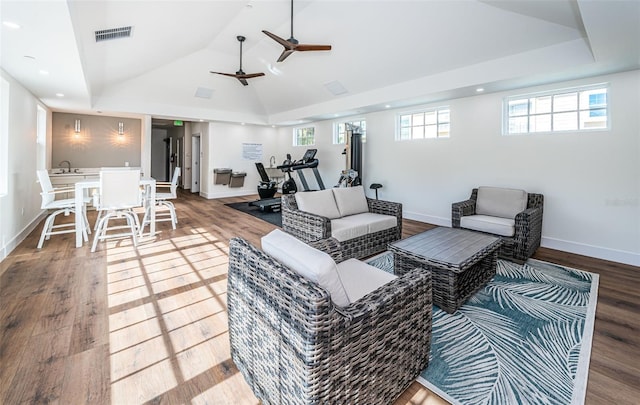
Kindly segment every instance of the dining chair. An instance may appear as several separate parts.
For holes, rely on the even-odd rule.
[[[99,191],[97,209],[102,212],[93,241],[91,252],[95,252],[98,241],[114,238],[132,237],[133,245],[137,247],[138,220],[133,208],[140,207],[142,203],[140,188],[140,170],[108,170],[100,170],[100,187]],[[109,221],[118,219],[126,219],[126,225],[118,224],[109,226]],[[108,233],[113,231],[122,231],[117,233]]]
[[[42,198],[41,208],[45,210],[54,210],[47,216],[37,247],[38,249],[42,248],[45,239],[49,240],[51,235],[70,233],[75,233],[75,222],[55,224],[56,217],[61,214],[68,217],[71,213],[83,215],[83,239],[88,242],[88,236],[91,232],[86,214],[85,204],[81,207],[76,207],[75,198],[60,199],[56,200],[56,195],[64,193],[65,194],[74,192],[74,188],[54,188],[52,184],[47,170],[37,170],[37,176],[42,190],[41,194]]]
[[[176,167],[173,174],[171,182],[156,182],[156,190],[161,189],[169,190],[166,192],[156,192],[156,222],[167,221],[171,221],[173,229],[176,229],[176,225],[178,222],[174,204],[169,200],[177,198],[177,192],[179,176],[181,175],[181,171],[180,167]],[[141,223],[140,232],[142,234],[144,227],[150,223],[150,204],[146,204],[145,209],[145,214]]]
[[[103,214],[103,211],[98,210],[97,205],[98,207],[99,194],[97,190],[95,190],[93,196],[93,204],[98,212],[95,222],[94,226],[94,230],[97,230],[99,222]],[[104,166],[100,168],[100,171],[104,171],[106,170],[110,171],[129,170],[140,170],[140,167],[120,166]],[[139,229],[140,225],[139,220],[137,215],[135,217],[137,226]],[[144,204],[144,197],[143,202]]]

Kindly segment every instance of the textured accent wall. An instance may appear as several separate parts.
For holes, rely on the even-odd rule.
[[[136,167],[141,166],[141,121],[137,119],[96,115],[89,115],[53,112],[52,121],[52,151],[51,166],[55,169],[61,161],[66,160],[70,161],[73,168],[92,168],[110,166],[124,166],[127,161],[130,166]],[[75,132],[75,120],[80,119],[80,133]],[[118,134],[119,122],[123,123],[124,130],[122,135]]]

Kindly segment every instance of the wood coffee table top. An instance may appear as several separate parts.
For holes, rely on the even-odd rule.
[[[438,227],[404,239],[389,244],[389,250],[395,253],[400,253],[441,268],[449,269],[455,272],[463,271],[485,256],[489,252],[497,248],[501,242],[501,238],[477,232],[455,228]]]

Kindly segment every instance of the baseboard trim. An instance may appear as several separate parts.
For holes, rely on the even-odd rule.
[[[640,253],[631,252],[607,248],[553,238],[543,236],[541,242],[541,246],[548,248],[562,251],[596,258],[635,266],[640,266]],[[451,219],[412,212],[404,212],[402,217],[409,219],[445,227],[451,227]]]
[[[548,248],[567,252],[596,258],[635,266],[640,266],[640,254],[632,252],[625,251],[601,247],[553,238],[546,237],[542,236],[541,246]]]
[[[37,216],[14,237],[5,244],[0,251],[0,261],[3,261],[21,242],[25,240],[27,236],[31,233],[46,216],[47,212],[43,211]]]

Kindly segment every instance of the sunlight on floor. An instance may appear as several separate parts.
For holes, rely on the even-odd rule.
[[[107,265],[111,370],[111,403],[141,403],[163,397],[171,403],[171,398],[193,398],[192,403],[207,403],[229,388],[224,387],[241,376],[231,367],[226,306],[226,277],[228,262],[228,248],[227,243],[202,230],[194,230],[192,235],[174,237],[140,245],[135,249],[126,240],[107,244]]]

